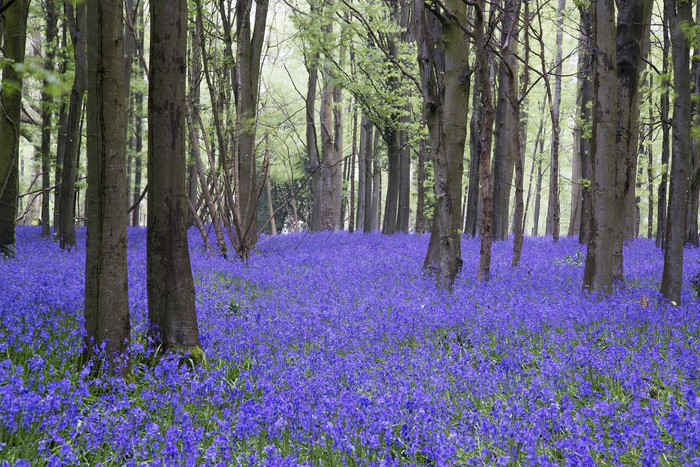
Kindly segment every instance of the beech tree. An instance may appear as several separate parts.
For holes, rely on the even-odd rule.
[[[19,191],[19,170],[20,160],[19,155],[20,121],[22,102],[22,73],[17,71],[14,66],[24,62],[28,0],[14,0],[5,10],[0,18],[3,37],[3,52],[6,59],[2,71],[2,86],[0,90],[0,255],[14,256],[17,201]]]
[[[148,161],[149,197],[147,245],[147,273],[149,333],[161,350],[178,349],[194,351],[201,348],[195,306],[194,284],[191,269],[187,233],[186,217],[188,209],[188,199],[185,185],[186,173],[185,119],[186,115],[185,97],[187,50],[187,0],[163,0],[150,3],[151,29],[149,72],[148,127]]]
[[[462,264],[459,228],[464,147],[466,137],[467,101],[469,89],[467,84],[469,67],[465,33],[460,27],[466,23],[466,5],[458,0],[446,1],[447,14],[443,18],[430,11],[423,0],[416,0],[415,6],[417,47],[426,121],[428,126],[435,181],[434,187],[436,200],[435,219],[423,268],[437,272],[437,281],[440,286],[450,289]]]
[[[128,361],[120,361],[120,357],[129,346],[130,326],[127,273],[126,202],[126,108],[125,89],[123,4],[123,0],[87,0],[87,150],[88,172],[86,262],[85,271],[85,305],[84,310],[86,334],[84,358],[86,362],[94,355],[97,347],[103,344],[108,361],[107,372],[125,375],[130,371]]]
[[[595,56],[593,64],[593,91],[591,151],[592,171],[591,191],[592,203],[592,213],[583,282],[584,291],[602,292],[612,287],[612,251],[614,243],[615,222],[613,205],[615,205],[615,148],[618,110],[615,5],[612,0],[602,0],[591,3],[592,12]]]
[[[688,40],[684,29],[692,23],[692,6],[690,2],[674,0],[664,0],[664,14],[667,19],[671,33],[672,55],[674,74],[674,88],[672,131],[672,162],[667,224],[665,238],[664,265],[661,289],[662,295],[673,303],[680,304],[683,272],[683,260],[686,220],[685,212],[688,198],[688,171],[690,153],[691,105],[690,61],[689,57],[690,49]]]
[[[70,93],[68,114],[60,133],[64,143],[60,146],[62,152],[57,156],[62,162],[62,187],[59,200],[59,226],[57,226],[61,248],[71,249],[76,246],[75,227],[75,199],[76,193],[75,182],[81,136],[80,131],[80,123],[83,111],[83,97],[86,89],[87,69],[86,45],[87,15],[85,2],[76,3],[74,8],[70,2],[66,2],[66,19],[73,45],[75,70],[73,85]],[[128,87],[126,93],[128,97]]]

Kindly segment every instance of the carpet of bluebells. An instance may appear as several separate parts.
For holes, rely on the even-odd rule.
[[[494,243],[491,282],[484,284],[475,280],[479,240],[463,239],[464,270],[450,296],[435,289],[433,280],[420,274],[429,236],[332,233],[302,233],[263,238],[247,266],[206,252],[195,231],[189,232],[198,314],[206,361],[196,368],[175,357],[156,359],[144,337],[147,317],[145,229],[129,230],[129,293],[131,309],[133,379],[127,381],[91,375],[77,363],[81,353],[85,247],[63,253],[53,241],[41,239],[38,227],[20,227],[16,258],[0,260],[0,465],[401,465],[700,465],[700,302],[694,296],[690,281],[700,268],[700,250],[686,249],[682,306],[672,306],[660,300],[658,291],[664,256],[649,240],[637,239],[625,248],[626,285],[603,300],[581,294],[585,249],[573,239],[525,238],[521,267],[510,268],[512,241]],[[84,245],[85,231],[79,231],[79,245]]]

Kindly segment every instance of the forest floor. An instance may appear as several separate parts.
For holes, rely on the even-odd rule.
[[[463,239],[464,269],[450,296],[435,290],[434,281],[420,273],[429,236],[332,233],[282,235],[263,239],[247,266],[205,253],[193,229],[190,234],[199,323],[206,362],[196,369],[173,358],[154,359],[144,336],[147,316],[145,228],[129,229],[129,265],[133,382],[90,376],[78,364],[83,334],[84,230],[80,230],[78,251],[63,253],[53,241],[39,238],[40,228],[18,228],[17,258],[0,260],[0,464],[99,465],[420,465],[700,465],[700,302],[694,297],[689,280],[700,270],[700,250],[686,249],[682,305],[674,307],[660,300],[658,289],[663,269],[663,254],[647,239],[631,241],[624,251],[627,284],[602,301],[581,293],[585,249],[573,239],[525,238],[521,267],[509,267],[513,242],[495,242],[489,283],[475,280],[479,240]]]

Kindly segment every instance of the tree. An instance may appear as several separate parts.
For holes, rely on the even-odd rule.
[[[150,3],[151,23],[151,38],[149,72],[148,127],[148,159],[149,199],[147,241],[147,273],[149,333],[162,350],[178,349],[189,350],[201,349],[195,306],[194,286],[189,255],[186,220],[188,201],[185,184],[186,172],[185,120],[186,116],[185,94],[187,54],[187,0],[163,0]]]
[[[61,248],[68,249],[74,248],[76,243],[75,230],[75,198],[76,194],[75,185],[76,171],[81,138],[80,131],[80,122],[83,111],[83,98],[87,84],[87,73],[86,66],[87,62],[85,38],[87,26],[86,6],[85,2],[76,3],[75,9],[70,2],[65,2],[66,16],[73,45],[75,69],[73,85],[70,93],[68,114],[64,125],[61,130],[65,142],[61,145],[62,153],[58,156],[62,163],[62,187],[59,200],[59,236]]]
[[[257,206],[260,193],[256,170],[255,135],[262,49],[268,8],[268,0],[255,0],[255,13],[253,27],[251,28],[251,19],[253,0],[238,0],[236,6],[236,29],[237,43],[234,93],[236,104],[235,152],[237,156],[237,204],[240,214],[236,224],[236,236],[240,241],[238,251],[240,257],[247,261],[251,250],[257,241]]]
[[[17,199],[19,184],[19,154],[20,120],[22,101],[22,73],[14,66],[24,63],[28,0],[15,0],[7,8],[0,19],[4,35],[3,50],[6,59],[2,72],[2,86],[0,90],[0,255],[14,256]]]
[[[423,0],[416,0],[415,6],[417,47],[426,121],[428,126],[435,181],[434,189],[436,199],[435,218],[429,246],[424,263],[424,269],[437,272],[437,284],[450,290],[462,264],[459,228],[464,147],[466,136],[467,105],[469,88],[468,57],[465,34],[460,26],[465,24],[466,4],[457,0],[446,1],[447,16],[440,18],[428,8]]]
[[[666,233],[663,276],[660,290],[663,296],[673,303],[680,304],[681,298],[683,256],[686,222],[685,212],[688,198],[688,174],[689,170],[691,115],[690,105],[691,101],[690,64],[689,56],[690,48],[684,29],[692,24],[692,6],[690,1],[664,0],[664,13],[670,27],[674,76],[674,88],[672,131],[672,164]]]
[[[42,232],[42,237],[49,237],[50,233],[50,194],[49,190],[50,182],[51,138],[51,122],[53,112],[51,102],[52,98],[51,94],[48,90],[49,84],[46,78],[42,84],[41,99],[41,112],[42,116],[41,131],[41,141],[42,187],[42,212],[41,216]],[[57,25],[58,17],[53,0],[45,0],[44,2],[46,21],[46,46],[44,66],[47,70],[53,70],[56,47],[56,39],[58,35],[58,29]]]
[[[637,167],[637,151],[639,111],[639,79],[642,63],[642,49],[645,31],[649,22],[651,10],[651,0],[623,0],[618,2],[617,31],[616,44],[617,68],[618,116],[615,155],[616,168],[615,195],[615,217],[616,222],[613,255],[613,274],[616,279],[623,280],[623,243],[626,238],[625,227],[626,210],[630,193],[633,198]]]
[[[612,252],[614,243],[615,221],[615,147],[617,126],[618,98],[617,91],[615,5],[612,0],[600,0],[591,4],[592,11],[595,55],[593,73],[593,104],[592,113],[593,121],[591,149],[592,173],[592,210],[591,225],[583,279],[583,289],[592,292],[609,292],[612,284]]]
[[[129,372],[128,361],[119,361],[120,356],[128,347],[130,328],[127,273],[126,202],[126,106],[124,76],[123,0],[89,0],[87,4],[87,94],[87,158],[88,162],[87,229],[85,281],[85,305],[84,309],[86,336],[84,357],[87,363],[95,354],[97,346],[104,345],[109,373],[118,373],[124,376]]]

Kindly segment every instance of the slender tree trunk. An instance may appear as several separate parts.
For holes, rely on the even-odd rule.
[[[397,226],[397,230],[406,233],[409,231],[410,215],[410,147],[408,133],[406,128],[410,122],[410,106],[406,106],[402,118],[403,126],[399,133],[400,166],[399,170],[400,174]]]
[[[467,210],[465,224],[465,233],[474,237],[478,234],[478,223],[480,204],[479,206],[480,192],[479,173],[481,148],[480,143],[480,130],[483,110],[481,105],[478,105],[480,93],[479,75],[475,74],[472,100],[474,104],[470,121],[470,140],[469,144],[470,154],[470,158],[469,181],[467,199]]]
[[[380,133],[379,129],[375,127],[372,143],[372,149],[368,153],[372,158],[372,163],[368,166],[372,168],[372,176],[373,180],[371,185],[372,189],[370,197],[371,201],[369,215],[369,222],[366,221],[366,229],[369,231],[379,230],[379,226],[381,199],[381,167],[378,160],[378,150],[380,138]]]
[[[654,172],[653,162],[654,162],[652,145],[647,145],[646,151],[647,157],[647,175],[648,197],[648,215],[647,238],[653,238],[654,202],[654,186],[653,182],[654,176],[653,172]],[[650,91],[653,89],[653,78],[650,74],[648,78],[648,84],[647,88],[649,89],[648,96],[649,121],[647,129],[649,139],[653,141],[653,134],[652,134],[654,123],[653,115],[654,111],[653,106],[653,92]]]
[[[332,182],[334,186],[334,209],[333,228],[342,230],[344,225],[344,219],[342,215],[343,187],[343,180],[342,173],[339,169],[339,165],[342,160],[344,164],[347,162],[343,155],[343,95],[341,86],[333,85],[333,101],[334,105],[332,110],[333,118],[333,152],[335,160]],[[341,40],[341,45],[339,48],[339,54],[338,63],[340,68],[343,69],[345,61],[345,48]],[[343,30],[340,35],[344,35]]]
[[[87,152],[88,156],[87,233],[85,277],[85,363],[91,359],[100,345],[104,345],[109,373],[125,376],[130,372],[127,350],[129,346],[130,328],[127,271],[126,200],[126,113],[123,22],[123,0],[88,0],[87,5],[87,114]]]
[[[368,180],[371,182],[371,178],[366,177],[366,152],[368,149],[367,139],[368,131],[371,131],[371,124],[365,115],[363,115],[361,120],[360,129],[359,151],[358,158],[358,184],[357,207],[357,217],[356,226],[357,230],[364,230],[365,213],[366,207],[365,186]]]
[[[370,232],[375,229],[374,222],[376,218],[377,202],[374,195],[379,192],[375,184],[376,179],[375,174],[374,159],[375,135],[374,126],[371,122],[367,121],[367,125],[365,156],[365,216],[363,226],[363,232]]]
[[[514,115],[513,100],[518,98],[510,92],[515,88],[513,83],[516,79],[517,66],[514,56],[517,43],[517,11],[519,6],[517,0],[506,0],[502,14],[501,41],[501,47],[503,55],[498,71],[498,88],[494,135],[493,168],[493,234],[495,240],[505,240],[508,235],[510,196],[515,164],[518,157],[519,146],[514,145],[518,138],[513,136],[513,132],[518,132],[519,128],[514,125]]]
[[[355,169],[357,154],[357,138],[358,116],[358,112],[356,108],[353,112],[352,141],[352,147],[350,169],[350,182],[349,199],[350,209],[348,217],[349,221],[348,232],[353,233],[355,229]]]
[[[401,156],[399,136],[399,131],[395,128],[385,128],[383,136],[387,145],[388,163],[388,180],[384,213],[384,222],[382,228],[382,233],[387,234],[394,234],[397,230],[398,205],[400,177],[400,160]]]
[[[557,32],[556,36],[555,71],[555,77],[554,92],[553,97],[547,80],[546,79],[548,93],[550,101],[550,112],[552,123],[551,157],[550,164],[550,178],[546,224],[546,235],[552,235],[554,242],[558,241],[559,233],[560,212],[559,189],[559,171],[560,113],[561,91],[562,55],[563,18],[566,0],[559,0],[558,4],[556,25]]]
[[[316,64],[318,56],[307,59],[306,67],[308,74],[307,90],[305,106],[306,112],[306,144],[312,178],[311,231],[319,231],[323,229],[323,172],[319,155],[315,122],[315,112],[314,105],[316,96],[318,75],[318,70]]]
[[[482,110],[479,132],[480,148],[480,169],[479,174],[481,179],[482,195],[481,243],[479,261],[477,273],[477,280],[488,280],[490,271],[491,247],[493,234],[492,229],[493,209],[492,190],[490,184],[490,156],[491,150],[493,113],[488,65],[487,49],[488,37],[484,32],[485,0],[477,0],[475,11],[474,27],[476,47],[476,64],[480,93],[480,103]]]
[[[671,31],[674,89],[672,132],[673,141],[672,150],[672,165],[666,233],[666,247],[664,253],[664,266],[660,292],[667,299],[673,303],[681,304],[683,258],[686,223],[685,211],[687,202],[689,156],[691,148],[690,138],[691,122],[691,86],[689,70],[690,66],[689,59],[690,48],[683,27],[693,21],[691,3],[674,0],[664,0],[664,13]],[[680,213],[672,216],[671,213]]]
[[[324,81],[321,96],[319,122],[321,129],[321,151],[323,163],[323,230],[333,230],[335,226],[335,199],[337,195],[335,180],[337,169],[334,147],[334,140],[332,119],[333,87],[331,81],[332,77],[330,65],[324,67]]]
[[[662,130],[661,179],[658,189],[657,204],[658,219],[656,237],[656,246],[665,249],[665,236],[667,220],[666,216],[667,200],[667,193],[669,166],[670,152],[670,129],[669,110],[670,104],[669,100],[668,67],[669,56],[671,43],[670,43],[668,19],[664,17],[663,24],[662,74],[660,103],[661,125]]]
[[[592,208],[592,157],[591,148],[594,143],[592,137],[593,68],[594,64],[593,45],[594,37],[592,11],[590,3],[579,5],[580,20],[581,24],[580,31],[582,43],[581,47],[583,58],[580,63],[578,78],[581,82],[580,94],[580,124],[582,128],[579,144],[579,156],[580,160],[582,189],[581,196],[581,212],[578,242],[585,245],[589,239],[591,228]]]
[[[41,112],[42,116],[41,137],[41,147],[40,151],[41,157],[42,182],[41,211],[42,237],[50,237],[50,194],[49,190],[50,184],[51,140],[52,107],[51,103],[52,99],[51,95],[48,91],[48,81],[44,80],[42,85],[41,98]],[[53,0],[44,0],[45,11],[46,15],[46,44],[44,66],[45,69],[53,71],[55,54],[56,51],[58,31],[57,23],[58,19]]]
[[[16,0],[4,11],[4,34],[3,51],[4,55],[8,60],[4,63],[2,71],[2,86],[0,86],[0,151],[0,255],[14,256],[17,207],[17,197],[19,193],[19,166],[20,158],[19,151],[20,123],[22,95],[22,74],[15,71],[13,63],[24,63],[27,14],[25,0]]]
[[[700,123],[700,106],[696,100],[691,103],[691,123],[694,137],[691,140],[691,155],[689,169],[689,187],[687,208],[686,210],[687,216],[685,238],[685,242],[696,247],[700,246],[700,240],[698,236],[698,216],[700,208],[700,143],[696,132]],[[696,96],[700,95],[700,61],[698,57],[700,53],[700,48],[696,47],[693,55],[691,67],[691,95]],[[700,24],[700,2],[696,6],[696,25]]]
[[[74,248],[76,243],[75,232],[75,185],[72,181],[76,179],[78,153],[80,144],[80,124],[83,108],[83,98],[87,85],[87,64],[85,35],[87,28],[86,6],[85,1],[75,5],[75,12],[70,2],[66,2],[66,15],[74,48],[75,75],[70,97],[69,111],[66,122],[66,138],[63,148],[64,152],[60,158],[63,162],[62,173],[62,189],[60,195],[59,220],[60,224],[59,235],[61,248],[68,249]]]
[[[186,220],[188,209],[188,199],[185,185],[186,167],[185,120],[186,116],[185,93],[186,82],[187,12],[187,0],[170,0],[150,3],[151,31],[148,113],[148,168],[149,190],[147,267],[149,332],[156,346],[162,346],[162,351],[201,349],[195,306],[194,286],[190,263]]]
[[[613,273],[613,261],[612,257],[616,222],[614,205],[615,199],[615,144],[617,128],[618,112],[616,35],[615,20],[615,3],[611,0],[601,0],[591,4],[594,27],[594,45],[596,52],[594,62],[593,139],[594,143],[591,148],[592,170],[592,219],[583,278],[583,289],[590,292],[611,292]]]
[[[540,213],[541,205],[541,194],[543,174],[542,167],[542,161],[541,157],[542,156],[538,157],[536,162],[537,168],[537,174],[535,194],[535,201],[533,217],[533,236],[538,236],[539,234],[538,228],[539,224]],[[540,148],[542,148],[544,139],[540,143]],[[540,155],[542,154],[542,150],[540,150]]]
[[[237,0],[236,8],[237,56],[235,71],[236,124],[236,145],[235,152],[238,162],[238,178],[237,191],[241,225],[237,226],[238,254],[244,261],[248,260],[250,251],[257,241],[257,206],[260,194],[257,177],[255,150],[255,133],[257,117],[258,87],[260,73],[262,48],[265,31],[268,6],[268,0],[255,0],[255,15],[252,30],[250,22],[253,0]]]
[[[514,77],[511,81],[511,91],[513,106],[513,143],[517,157],[515,165],[516,177],[514,218],[512,223],[513,227],[514,243],[511,266],[517,266],[520,261],[523,243],[523,211],[524,207],[523,196],[523,187],[527,113],[521,107],[527,95],[529,83],[529,76],[528,72],[529,62],[529,7],[526,1],[524,8],[524,23],[523,27],[525,56],[524,60],[522,85],[520,96],[516,96],[517,88]],[[517,21],[519,15],[515,15]]]
[[[426,226],[424,213],[425,199],[425,141],[422,137],[419,143],[417,176],[416,174],[417,194],[416,221],[415,228],[416,233],[421,234],[425,232]],[[422,120],[425,121],[424,115]]]
[[[618,117],[615,156],[616,167],[615,196],[615,241],[613,251],[613,278],[624,282],[623,261],[623,244],[626,237],[626,224],[628,197],[632,194],[632,204],[634,199],[634,186],[636,178],[639,101],[639,78],[642,65],[642,50],[645,31],[650,19],[652,0],[620,0],[618,4],[617,29],[617,71]]]

